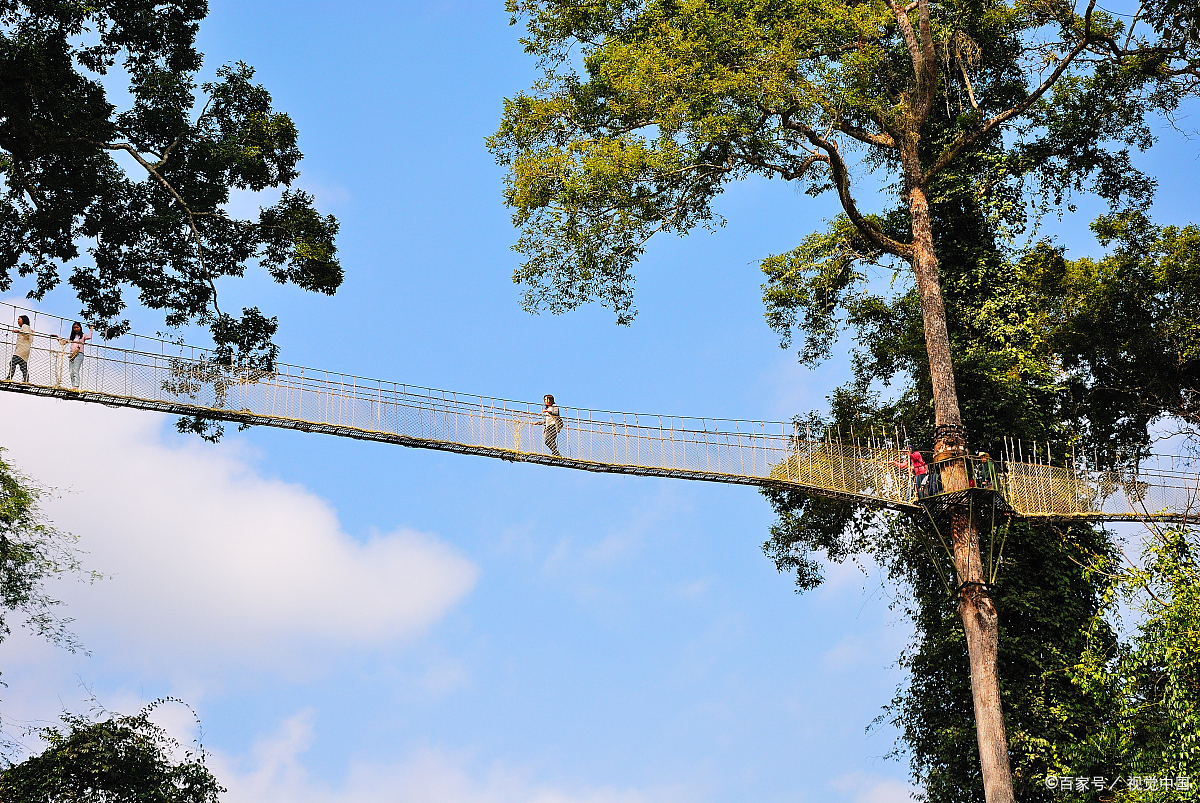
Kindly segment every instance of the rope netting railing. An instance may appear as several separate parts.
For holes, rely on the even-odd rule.
[[[77,370],[80,395],[89,400],[360,437],[600,470],[686,477],[747,484],[804,486],[812,491],[887,505],[905,505],[911,499],[911,478],[894,464],[900,453],[896,448],[849,446],[830,440],[812,442],[786,423],[625,413],[560,405],[561,428],[550,425],[539,404],[440,390],[279,363],[270,371],[219,364],[207,350],[155,338],[129,335],[110,341],[89,341]],[[12,354],[19,334],[13,331],[18,314],[29,314],[35,334],[28,361],[29,390],[41,389],[58,396],[74,394],[68,349],[60,340],[71,330],[67,320],[3,304],[0,319],[13,322],[0,335],[0,353]],[[26,389],[9,384],[4,389]]]
[[[918,489],[918,499],[937,500],[948,495],[942,473],[956,470],[965,474],[970,487],[996,491],[1007,508],[1020,517],[1061,520],[1078,519],[1113,521],[1126,520],[1184,520],[1194,518],[1200,511],[1200,466],[1194,458],[1151,454],[1117,469],[1098,469],[1073,455],[1066,456],[1059,465],[1032,454],[1028,460],[1011,459],[994,461],[977,457],[955,458],[930,465],[928,481]]]
[[[62,342],[71,329],[68,320],[0,302],[0,355],[14,355],[20,336],[14,330],[19,315],[28,315],[34,333],[26,362],[28,382],[19,370],[0,389],[274,426],[591,470],[794,488],[825,497],[856,500],[882,507],[910,510],[917,501],[916,487],[897,434],[854,438],[852,443],[788,423],[625,413],[559,405],[559,418],[546,417],[540,404],[435,389],[279,363],[269,371],[218,362],[211,351],[155,337],[127,335],[109,341],[89,340],[72,370],[70,348]],[[1130,470],[1097,471],[1078,465],[1008,459],[995,462],[993,486],[1018,516],[1105,519],[1180,518],[1191,514],[1200,498],[1200,472],[1196,463],[1142,463]]]
[[[1021,461],[1005,461],[998,476],[1000,489],[1009,505],[1023,516],[1062,519],[1078,518],[1099,520],[1194,519],[1200,512],[1200,465],[1192,458],[1174,455],[1149,455],[1126,467],[1118,469],[1099,469],[1085,464],[1082,460],[1066,459],[1063,465]]]

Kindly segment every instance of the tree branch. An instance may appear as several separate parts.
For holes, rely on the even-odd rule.
[[[911,126],[918,131],[923,125],[935,100],[937,81],[937,58],[931,30],[929,0],[919,0],[902,7],[894,0],[885,0],[896,19],[910,56],[916,81],[916,96],[912,111]],[[914,30],[908,15],[915,5],[918,11],[918,29]]]
[[[836,126],[839,131],[863,143],[891,149],[896,149],[896,145],[892,136],[886,133],[875,134],[860,128],[844,121],[840,121]]]
[[[1090,32],[1091,15],[1097,0],[1090,0],[1085,16],[1085,28],[1083,36],[1072,49],[1060,62],[1057,68],[1031,93],[1022,101],[1006,110],[995,115],[974,132],[962,135],[944,149],[942,153],[932,167],[926,171],[923,178],[925,182],[943,170],[964,150],[1009,120],[1025,112],[1034,104],[1055,84],[1070,65],[1093,41]]]
[[[821,163],[829,163],[828,157],[818,153],[814,152],[805,159],[797,169],[790,169],[768,162],[756,157],[740,157],[748,164],[778,173],[784,180],[795,180],[803,177],[814,164]]]
[[[11,165],[10,173],[25,192],[37,212],[41,212],[41,206],[38,199],[39,192],[35,184],[30,182],[23,170],[18,169],[16,164]]]
[[[1134,30],[1141,17],[1144,9],[1144,5],[1139,5],[1138,9],[1130,23],[1125,42],[1124,47],[1127,50],[1132,39]]]
[[[955,59],[959,67],[964,80],[971,106],[977,113],[980,109],[973,92],[973,88],[959,50],[955,48]]]
[[[165,160],[165,158],[156,165],[147,161],[132,143],[112,143],[91,141],[94,145],[109,150],[120,150],[129,153],[148,173],[154,177],[184,211],[188,218],[188,224],[195,244],[197,259],[202,276],[212,293],[212,302],[217,315],[221,314],[217,301],[215,285],[204,261],[203,250],[203,239],[195,221],[196,216],[178,192],[161,174],[158,169]],[[168,149],[178,143],[178,139]]]
[[[929,0],[917,0],[919,29],[922,51],[923,63],[927,66],[927,71],[931,72],[936,62],[936,53],[931,31]]]
[[[167,147],[159,158],[159,160],[155,165],[155,169],[160,168],[166,163],[170,156],[171,151],[181,142],[184,137],[185,136],[181,134],[178,138],[169,145]]]
[[[886,0],[888,6],[892,11],[896,19],[915,68],[920,74],[920,65],[923,59],[922,52],[915,33],[908,16],[908,12],[912,9],[912,5],[902,8],[893,0]]]
[[[785,117],[782,123],[784,127],[801,133],[817,148],[823,151],[835,184],[841,204],[849,219],[864,236],[881,251],[910,260],[914,254],[913,246],[890,238],[875,224],[862,215],[850,191],[848,170],[835,142],[823,138],[807,125]]]

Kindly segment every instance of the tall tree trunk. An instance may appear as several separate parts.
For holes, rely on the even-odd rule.
[[[971,688],[976,718],[977,740],[987,803],[1013,803],[1014,799],[1001,701],[998,684],[998,615],[984,584],[979,544],[979,511],[972,506],[959,507],[952,511],[952,533],[956,570],[959,580],[958,609],[967,640],[971,677]]]
[[[998,641],[998,614],[987,592],[980,557],[978,511],[969,502],[956,505],[951,511],[951,529],[958,586],[958,608],[967,640],[978,745],[986,803],[1015,803],[997,673]],[[908,199],[912,218],[913,244],[913,265],[922,306],[926,344],[929,357],[935,413],[934,462],[968,456],[954,380],[944,302],[941,291],[927,197],[921,181],[915,146],[905,158]],[[968,489],[969,479],[965,459],[948,464],[940,474],[945,493]]]
[[[930,364],[936,425],[961,427],[961,416],[956,390],[944,304],[938,273],[938,261],[933,247],[932,226],[927,198],[923,187],[914,182],[908,191],[914,246],[913,266],[922,307],[926,346]],[[915,152],[911,158],[918,159]]]

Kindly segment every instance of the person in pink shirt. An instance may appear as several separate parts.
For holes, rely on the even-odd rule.
[[[59,338],[60,344],[69,347],[69,364],[72,389],[78,390],[80,382],[80,372],[83,360],[83,353],[84,343],[92,338],[94,329],[90,326],[86,336],[83,332],[81,323],[75,322],[72,326],[70,334],[68,339]]]

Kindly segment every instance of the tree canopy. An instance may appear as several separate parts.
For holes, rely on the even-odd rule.
[[[1151,426],[1171,421],[1168,428],[1200,435],[1200,318],[1200,227],[1155,226],[1143,213],[1128,212],[1100,218],[1092,225],[1101,245],[1109,250],[1105,257],[1069,259],[1049,242],[1041,244],[1025,257],[1027,280],[1046,312],[1052,348],[1062,355],[1071,397],[1078,405],[1092,448],[1109,452],[1115,447],[1134,453],[1149,443]]]
[[[1074,190],[1091,189],[1112,201],[1145,204],[1153,182],[1132,169],[1127,149],[1149,145],[1148,110],[1173,110],[1199,79],[1200,43],[1132,24],[1089,5],[1080,14],[1072,3],[956,2],[900,7],[886,2],[832,3],[809,0],[716,2],[606,2],[581,5],[563,0],[509,0],[509,10],[526,21],[525,47],[544,67],[535,88],[506,101],[503,123],[489,143],[500,162],[510,167],[505,196],[523,233],[515,248],[526,258],[514,278],[525,285],[528,308],[561,311],[595,299],[615,309],[622,323],[632,316],[633,266],[651,235],[720,224],[711,203],[727,183],[755,175],[801,182],[809,194],[835,193],[864,252],[910,257],[913,246],[904,222],[859,210],[858,183],[872,170],[895,198],[931,184],[965,158],[985,160],[979,186],[990,208],[1023,219],[1022,188],[1057,202]],[[1170,16],[1169,4],[1161,4],[1159,18]]]
[[[1107,534],[1089,525],[1039,526],[999,518],[984,537],[1002,556],[992,594],[999,612],[999,672],[1015,797],[1030,803],[1055,800],[1059,792],[1045,788],[1044,777],[1076,771],[1093,777],[1109,770],[1098,758],[1085,763],[1072,749],[1085,735],[1099,731],[1109,721],[1094,690],[1071,683],[1070,672],[1090,654],[1110,656],[1116,638],[1107,622],[1097,620],[1113,582],[1092,568],[1096,557],[1116,554]],[[970,736],[974,728],[963,631],[945,580],[954,569],[926,518],[884,516],[856,505],[815,499],[793,491],[769,491],[768,496],[780,517],[764,547],[779,569],[793,574],[801,591],[820,583],[820,557],[839,561],[869,553],[903,592],[898,605],[915,626],[915,636],[899,659],[908,676],[882,717],[902,733],[895,755],[907,757],[928,802],[983,801],[978,755]],[[966,422],[979,449],[990,449],[1006,436],[1065,444],[1078,434],[1058,355],[1050,345],[1049,316],[1022,260],[1009,258],[966,181],[945,189],[932,206],[952,344]],[[830,407],[812,423],[862,432],[874,427],[904,427],[916,443],[928,442],[933,428],[932,391],[927,378],[919,299],[912,281],[904,276],[857,287],[844,298],[844,322],[855,342],[851,380],[832,394]],[[769,311],[809,286],[791,288],[768,261],[764,292]],[[797,321],[808,307],[795,307]]]
[[[827,230],[799,236],[795,250],[763,258],[768,321],[809,365],[826,358],[848,329],[855,341],[853,377],[812,420],[842,426],[904,425],[915,443],[935,443],[935,457],[962,455],[968,439],[986,449],[1008,435],[1065,445],[1104,442],[1106,456],[1137,454],[1146,442],[1149,424],[1186,407],[1190,378],[1172,383],[1138,338],[1150,332],[1164,344],[1185,327],[1194,293],[1172,309],[1161,269],[1190,271],[1177,231],[1157,230],[1146,219],[1156,180],[1136,169],[1130,152],[1153,145],[1152,114],[1171,115],[1200,88],[1200,44],[1191,3],[1148,2],[1134,18],[1113,14],[1089,2],[818,3],[807,0],[632,0],[581,5],[563,0],[509,0],[514,22],[526,22],[525,49],[539,59],[543,74],[533,88],[506,101],[503,122],[488,144],[509,171],[504,192],[522,234],[515,247],[524,259],[513,279],[524,286],[527,309],[560,312],[594,300],[615,310],[619,324],[632,321],[634,268],[650,236],[722,224],[713,202],[728,183],[757,175],[799,183],[810,196],[833,195],[838,212]],[[988,591],[975,575],[984,528],[973,511],[954,514],[954,557],[941,576],[919,568],[939,559],[911,546],[929,527],[918,521],[882,517],[857,505],[769,491],[780,518],[765,549],[804,589],[820,582],[818,554],[837,560],[870,550],[911,593],[918,638],[902,660],[913,674],[891,711],[904,733],[915,772],[931,800],[977,799],[977,790],[953,786],[965,761],[981,761],[987,800],[1040,799],[1039,774],[1064,765],[1067,746],[1101,721],[1092,692],[1060,681],[1084,654],[1109,581],[1076,561],[1110,551],[1106,535],[1086,526],[1057,531],[1016,525],[1008,578]],[[1110,208],[1096,230],[1110,243],[1132,236],[1178,258],[1174,269],[1156,255],[1143,260],[1137,289],[1122,283],[1137,254],[1114,252],[1101,263],[1068,262],[1053,241],[1027,251],[1015,244],[1048,214],[1067,210],[1079,194],[1097,194]],[[1157,314],[1147,322],[1135,314],[1106,341],[1086,336],[1109,305],[1132,301]],[[1130,370],[1158,383],[1156,408],[1132,411],[1136,391],[1105,385],[1109,378],[1128,382]],[[967,690],[974,698],[979,754],[960,738],[972,725],[968,707],[947,708],[933,688]],[[953,636],[943,576],[956,576],[960,634]],[[882,191],[883,207],[865,211],[866,186]],[[993,597],[1012,619],[998,627]],[[999,675],[1001,692],[976,679]],[[1133,370],[1120,361],[1128,355],[1144,362]],[[1039,598],[1072,602],[1059,610]],[[999,695],[1009,707],[999,725]]]
[[[212,81],[198,81],[203,58],[194,45],[199,24],[208,12],[205,0],[100,0],[84,4],[68,0],[0,1],[0,290],[8,290],[16,277],[30,277],[35,284],[29,296],[40,299],[65,278],[81,300],[85,317],[110,337],[124,332],[130,324],[121,316],[131,292],[139,305],[163,312],[170,328],[193,322],[208,326],[220,354],[267,365],[274,361],[276,320],[251,307],[236,315],[219,307],[217,289],[221,278],[242,276],[255,261],[277,281],[332,294],[343,280],[333,241],[339,226],[334,218],[317,213],[310,195],[292,187],[301,157],[296,126],[287,114],[276,110],[266,89],[254,82],[254,69],[243,63],[221,65]],[[234,193],[254,193],[282,188],[282,196],[253,219],[234,219],[225,208]]]
[[[43,751],[0,771],[0,797],[11,803],[44,803],[48,801],[71,801],[75,803],[143,803],[217,803],[223,789],[206,765],[204,751],[180,750],[181,745],[149,717],[159,704],[173,700],[162,700],[148,706],[134,716],[106,714],[97,719],[79,715],[64,715],[62,728],[53,726],[42,729],[38,734],[47,745]]]

